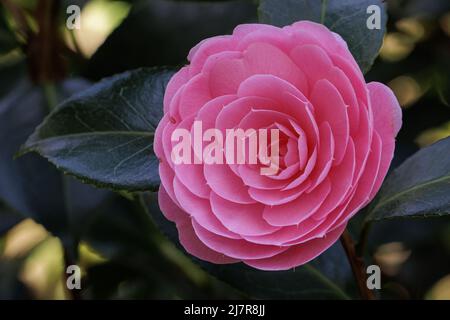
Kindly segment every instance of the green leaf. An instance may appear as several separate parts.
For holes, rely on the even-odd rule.
[[[408,159],[390,174],[384,183],[377,197],[368,209],[368,215],[366,220],[370,221],[375,220],[381,220],[399,217],[418,217],[441,216],[450,215],[450,136],[428,147],[422,149]]]
[[[300,20],[308,20],[324,24],[331,30],[341,35],[347,43],[351,52],[358,63],[363,72],[368,72],[381,47],[386,28],[387,17],[384,5],[381,0],[260,0],[259,13],[260,22],[266,23],[278,26],[283,26],[288,25]],[[366,13],[369,5],[378,5],[381,10],[381,29],[368,30],[366,23],[371,14]]]
[[[165,70],[161,71],[146,69],[139,69],[108,78],[63,102],[55,111],[51,113],[29,138],[25,144],[22,152],[36,151],[66,173],[97,186],[130,191],[155,189],[159,185],[158,160],[153,151],[154,132],[163,113],[162,103],[166,84],[174,72]]]
[[[147,193],[142,195],[144,204],[156,225],[177,247],[210,274],[255,298],[270,299],[350,299],[348,292],[354,293],[354,288],[352,282],[351,270],[340,243],[334,245],[324,253],[306,265],[288,271],[262,271],[247,266],[241,263],[226,265],[218,265],[199,260],[186,252],[179,242],[178,233],[174,224],[166,219],[160,211],[157,204],[156,194]]]

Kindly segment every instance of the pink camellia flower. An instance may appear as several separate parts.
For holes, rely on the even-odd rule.
[[[164,116],[156,131],[154,149],[160,161],[160,176],[159,205],[166,218],[176,223],[181,243],[189,253],[201,259],[217,264],[240,262],[262,270],[285,270],[308,262],[330,247],[343,232],[349,219],[370,201],[380,188],[393,156],[396,136],[401,126],[401,110],[393,93],[384,85],[376,82],[366,83],[360,70],[342,38],[322,25],[306,21],[301,21],[282,28],[261,24],[237,25],[232,35],[218,36],[204,40],[191,50],[188,57],[190,63],[173,76],[166,89],[164,100]],[[204,129],[217,128],[225,133],[226,129],[279,128],[279,171],[272,175],[262,175],[260,171],[261,164],[174,164],[171,155],[174,144],[172,133],[177,129],[191,130],[195,121],[201,121]]]

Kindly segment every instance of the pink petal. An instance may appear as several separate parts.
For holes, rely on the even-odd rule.
[[[335,87],[327,80],[323,79],[316,82],[311,95],[311,101],[315,110],[315,117],[318,123],[320,124],[325,121],[329,123],[333,132],[335,143],[335,159],[334,164],[339,164],[343,159],[347,145],[349,136],[349,123],[347,113],[347,108],[341,96]]]
[[[289,167],[290,166],[296,164],[298,165],[300,156],[299,157],[300,149],[299,145],[303,149],[302,151],[303,153],[306,147],[307,149],[305,139],[304,137],[299,139],[295,140],[291,138],[288,140],[287,147],[287,151],[284,157],[285,164]],[[299,141],[304,141],[301,145]],[[307,150],[306,148],[306,152],[307,154]]]
[[[355,135],[353,139],[355,144],[356,164],[356,171],[354,177],[353,182],[354,186],[360,178],[364,170],[370,151],[370,147],[372,143],[373,129],[373,120],[370,114],[371,109],[365,109],[365,108],[361,110],[359,128]]]
[[[269,74],[284,80],[295,86],[301,92],[307,92],[308,86],[306,78],[304,74],[293,62],[289,56],[288,56],[277,47],[267,43],[263,43],[254,43],[250,44],[244,53],[245,67],[249,74],[249,75],[264,74]]]
[[[330,193],[317,212],[312,217],[317,220],[322,220],[332,211],[337,207],[340,206],[351,188],[355,169],[355,148],[352,140],[350,138],[346,153],[343,160],[339,166],[333,167],[328,176],[332,184]]]
[[[208,129],[216,129],[216,120],[218,116],[225,106],[235,100],[237,96],[231,95],[225,95],[213,99],[208,102],[200,109],[195,118],[195,122],[200,120],[203,134],[205,134]],[[201,150],[197,150],[197,148],[193,148],[194,153],[197,159],[203,159],[203,164],[206,161],[203,158],[204,148],[212,142],[210,141],[203,141]],[[195,135],[194,126],[192,126],[190,130],[191,132],[191,141],[194,141]]]
[[[319,45],[329,54],[336,54],[347,60],[356,68],[359,67],[349,51],[346,43],[340,36],[335,33],[330,31],[328,28],[321,24],[305,20],[294,23],[291,27],[294,42],[302,44],[314,44]]]
[[[164,158],[169,165],[173,168],[174,166],[171,155],[172,153],[173,144],[171,139],[174,131],[179,123],[177,124],[170,121],[168,121],[166,125],[162,128],[162,141],[161,143],[163,148],[164,154]]]
[[[256,166],[244,165],[240,165],[238,168],[239,175],[245,184],[246,185],[258,189],[268,190],[279,189],[285,186],[288,183],[284,181],[278,181],[270,178],[269,176],[261,175],[260,168]]]
[[[225,95],[223,96],[217,97],[211,100],[204,105],[199,111],[195,119],[202,122],[202,128],[204,132],[208,129],[215,128],[216,120],[222,110],[229,104],[236,100],[236,95]]]
[[[274,101],[270,100],[270,99],[252,96],[245,97],[241,97],[230,103],[224,106],[224,107],[217,116],[215,125],[217,129],[225,133],[227,129],[232,129],[238,126],[239,122],[253,109],[273,109],[274,105]]]
[[[306,243],[291,247],[289,249],[282,253],[267,259],[250,260],[246,259],[244,263],[252,267],[268,271],[283,270],[287,270],[306,263],[315,258],[322,253],[338,240],[338,239],[346,227],[344,226],[327,234],[325,237],[312,240]]]
[[[203,174],[203,165],[201,164],[187,163],[189,164],[182,163],[178,164],[174,164],[173,167],[175,174],[181,183],[186,187],[194,194],[199,197],[206,199],[208,199],[211,190],[207,184],[206,180]],[[189,132],[193,123],[194,119],[192,116],[185,119],[178,124],[177,129],[184,129]],[[176,142],[172,142],[172,149],[179,141],[174,141]],[[194,158],[193,151],[192,153],[192,159]],[[193,180],[196,183],[192,183]]]
[[[305,168],[302,174],[301,174],[296,178],[291,181],[287,186],[283,188],[283,191],[287,190],[291,190],[296,188],[306,181],[310,175],[316,164],[317,158],[317,150],[316,147],[308,160]],[[310,188],[311,184],[309,184]]]
[[[233,35],[238,37],[241,38],[253,32],[262,31],[269,32],[267,31],[274,30],[282,30],[279,28],[271,25],[256,23],[250,23],[246,24],[241,24],[235,27],[233,31]]]
[[[352,84],[345,74],[342,70],[336,67],[332,67],[328,72],[328,74],[324,77],[334,85],[341,95],[345,103],[348,107],[348,114],[350,130],[351,135],[357,132],[359,125],[359,119],[360,107]]]
[[[160,161],[165,160],[164,148],[162,143],[163,139],[163,132],[165,127],[169,122],[169,115],[167,114],[166,113],[160,121],[155,131],[154,142],[153,146],[155,154],[160,160]]]
[[[267,176],[271,179],[278,180],[286,180],[291,178],[300,171],[298,162],[293,164],[283,169],[280,168],[279,173],[276,175],[271,175]]]
[[[237,259],[256,259],[269,258],[286,250],[287,249],[278,246],[260,245],[254,244],[244,240],[224,238],[207,230],[194,221],[193,222],[193,226],[196,234],[201,241],[207,246],[213,250],[221,252],[227,256]]]
[[[341,56],[335,54],[331,54],[330,56],[332,60],[334,65],[341,70],[342,70],[351,83],[354,90],[357,98],[362,101],[364,104],[368,105],[368,92],[364,78],[364,77],[359,67],[354,65],[350,60],[346,59]]]
[[[255,109],[250,110],[248,114],[243,118],[238,125],[238,127],[244,130],[251,129],[257,130],[258,129],[263,129],[272,125],[275,123],[280,123],[286,126],[292,118],[288,115],[284,113],[276,111],[270,110],[257,109],[253,108]],[[269,132],[267,136],[270,136]]]
[[[381,163],[382,147],[381,139],[375,131],[373,138],[369,157],[365,167],[365,169],[359,181],[355,192],[350,201],[345,215],[341,215],[336,222],[336,226],[347,221],[373,198],[374,194],[372,194]]]
[[[220,196],[225,199],[231,201],[242,204],[246,204],[255,203],[256,201],[251,198],[249,194],[249,189],[244,183],[241,178],[236,175],[230,168],[227,164],[205,164],[203,170],[208,184],[213,191]]]
[[[241,235],[255,236],[267,234],[278,230],[279,228],[270,225],[261,217],[264,209],[264,205],[255,203],[256,204],[249,204],[243,205],[228,201],[213,193],[212,193],[210,198],[212,210],[216,217],[221,221],[223,225],[231,231]]]
[[[398,133],[402,125],[402,112],[398,102],[394,94],[391,89],[383,84],[376,82],[372,82],[367,85],[369,91],[371,104],[374,117],[375,128],[382,137],[384,136],[395,137]]]
[[[288,108],[295,111],[294,117],[296,121],[291,123],[291,125],[300,137],[301,139],[303,135],[303,138],[307,144],[307,150],[314,150],[319,140],[319,129],[309,104],[302,101],[297,97],[289,93],[283,95],[282,103]],[[300,145],[299,144],[300,159],[302,168],[306,163],[307,157],[305,157]]]
[[[180,88],[183,85],[188,82],[189,78],[189,67],[185,66],[185,67],[181,68],[176,74],[172,76],[166,87],[163,104],[164,108],[164,113],[167,113],[169,109],[169,106],[175,94]]]
[[[198,237],[193,228],[191,221],[187,219],[177,224],[179,239],[181,244],[187,252],[196,257],[205,261],[210,262],[216,264],[229,264],[239,262],[239,260],[232,258],[227,256],[222,253],[215,251],[206,246]]]
[[[316,238],[325,236],[329,232],[330,232],[334,229],[341,227],[342,226],[336,226],[336,221],[342,216],[346,216],[348,212],[347,208],[349,202],[347,199],[346,202],[337,207],[328,214],[325,219],[320,220],[316,226],[307,233],[296,239],[286,243],[286,245],[294,245],[303,243],[311,240]]]
[[[236,53],[229,53],[224,57],[222,57],[209,65],[209,85],[213,96],[218,96],[226,94],[232,94],[236,93],[241,82],[247,78],[249,74],[245,67],[245,64],[242,58],[242,52]]]
[[[368,84],[372,109],[374,117],[374,127],[382,141],[382,149],[381,162],[380,166],[374,187],[372,191],[371,197],[373,197],[380,187],[386,175],[393,157],[395,145],[395,137],[400,129],[402,124],[402,116],[401,109],[394,95],[390,89],[382,84],[373,82]]]
[[[235,47],[236,43],[236,39],[234,37],[227,35],[223,36],[217,36],[202,40],[196,47],[192,48],[188,56],[188,60],[190,61],[190,70],[189,74],[191,78],[192,77],[198,74],[202,68],[209,56],[220,52],[227,51],[232,51]]]
[[[332,62],[328,55],[323,49],[318,46],[314,45],[301,45],[296,47],[291,51],[290,55],[293,60],[298,67],[304,72],[308,80],[309,86],[311,88],[313,88],[315,83],[319,80],[324,78],[327,74],[332,66]]]
[[[159,163],[159,173],[161,181],[161,186],[165,186],[164,187],[166,191],[174,202],[178,205],[178,202],[174,193],[173,183],[175,176],[175,174],[173,170],[169,165],[167,161],[164,161]]]
[[[310,217],[321,205],[331,190],[331,185],[329,181],[325,181],[310,193],[305,193],[300,197],[286,204],[275,206],[267,206],[264,211],[263,216],[266,221],[271,225],[276,226],[285,226],[298,224]]]
[[[281,205],[292,201],[297,198],[301,195],[308,189],[309,185],[310,184],[306,183],[296,188],[284,191],[285,190],[268,190],[258,189],[251,187],[249,189],[249,193],[251,197],[255,200],[268,206]]]
[[[289,226],[283,227],[279,230],[267,235],[257,236],[243,236],[243,238],[251,242],[258,244],[267,244],[284,246],[290,241],[297,239],[306,234],[320,225],[320,221],[316,221],[312,219],[307,219],[300,224]]]
[[[308,160],[308,152],[307,137],[303,129],[293,121],[289,121],[291,127],[289,128],[279,123],[275,123],[278,129],[289,137],[287,148],[287,152],[285,156],[286,165],[292,165],[297,162],[300,170],[303,170]]]
[[[176,225],[180,242],[187,252],[201,259],[212,263],[221,264],[233,263],[238,262],[238,260],[230,258],[205,246],[197,237],[193,229],[190,219],[187,214],[178,207],[170,198],[163,187],[161,187],[158,194],[158,200],[161,210],[166,217],[168,219],[176,223]]]
[[[181,184],[176,177],[174,180],[174,192],[177,199],[179,203],[181,208],[186,212],[193,217],[196,222],[212,232],[224,237],[236,239],[241,237],[225,228],[215,216],[212,212],[209,201],[198,197],[193,194],[182,184]]]
[[[158,203],[161,211],[167,219],[171,221],[176,223],[184,220],[189,218],[189,215],[180,208],[171,198],[164,187],[161,185],[158,192]]]
[[[210,91],[209,84],[209,79],[207,75],[200,73],[189,80],[182,91],[178,105],[178,113],[182,119],[193,115],[197,113],[203,105],[209,101],[213,98]]]
[[[323,181],[327,176],[331,168],[333,160],[334,148],[335,148],[333,135],[332,134],[331,128],[328,122],[323,122],[319,128],[320,136],[320,146],[318,154],[318,159],[315,167],[313,172],[310,177],[313,182],[310,189],[313,189]]]
[[[284,80],[273,75],[265,74],[259,75],[254,75],[250,77],[241,83],[238,92],[238,96],[242,97],[249,96],[255,96],[262,97],[270,99],[274,101],[282,101],[283,96],[287,93],[289,93],[296,97],[304,103],[307,103],[307,99],[305,97],[303,93],[290,83]],[[277,106],[282,113],[285,109],[280,108],[287,108],[282,105]],[[291,110],[289,111],[293,112],[296,110]]]
[[[193,194],[204,199],[208,199],[211,189],[208,184],[203,173],[203,164],[184,164],[182,163],[174,165],[175,173],[177,177],[183,185],[190,189]],[[195,181],[195,183],[192,182]]]
[[[261,26],[257,29],[249,30],[252,28],[246,27],[246,32],[242,36],[238,37],[238,42],[237,49],[241,51],[245,51],[250,45],[257,43],[262,43],[269,44],[278,48],[282,50],[287,53],[291,44],[284,30],[275,26],[259,24]],[[242,34],[244,30],[237,30]]]

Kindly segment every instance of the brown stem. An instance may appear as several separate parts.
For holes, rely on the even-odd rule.
[[[374,300],[375,297],[372,291],[368,288],[366,283],[367,279],[365,266],[364,262],[362,258],[356,254],[355,245],[353,240],[351,236],[347,230],[345,230],[340,239],[346,253],[349,262],[351,266],[354,277],[356,281],[360,296],[364,300]]]
[[[59,0],[39,0],[36,9],[35,17],[38,24],[38,32],[29,39],[28,48],[29,66],[31,76],[35,83],[48,83],[55,82],[64,78],[65,72],[65,62],[62,54],[64,47],[58,24]]]

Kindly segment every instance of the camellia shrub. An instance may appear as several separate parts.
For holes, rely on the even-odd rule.
[[[415,153],[394,170],[389,171],[396,146],[396,138],[402,126],[402,110],[396,97],[388,86],[380,82],[365,80],[364,74],[369,71],[381,48],[387,21],[385,5],[381,0],[343,0],[315,1],[260,0],[258,4],[259,21],[233,25],[233,32],[206,38],[190,49],[185,66],[140,68],[120,73],[93,84],[83,81],[67,82],[59,89],[67,98],[54,107],[48,115],[35,118],[25,140],[15,144],[17,161],[32,156],[57,168],[48,169],[57,179],[71,175],[70,182],[80,195],[73,201],[82,203],[83,214],[64,222],[72,233],[68,236],[55,225],[47,226],[45,217],[37,216],[34,209],[19,201],[17,208],[33,217],[62,239],[67,255],[76,260],[79,241],[83,236],[80,227],[92,217],[89,211],[113,190],[143,206],[157,228],[207,272],[245,292],[258,297],[295,298],[378,298],[377,268],[368,268],[367,241],[372,224],[397,217],[411,218],[449,215],[450,209],[450,138],[445,138]],[[353,276],[349,286],[341,281],[351,269]],[[340,240],[344,249],[337,253],[331,249]],[[86,189],[86,184],[94,185],[97,189]]]

